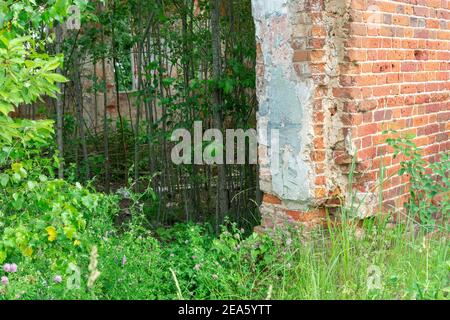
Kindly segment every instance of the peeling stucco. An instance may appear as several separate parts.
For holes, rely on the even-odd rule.
[[[383,131],[387,128],[417,133],[419,141],[431,156],[439,151],[448,149],[448,127],[444,124],[446,117],[443,112],[449,97],[441,92],[447,90],[440,64],[447,60],[448,52],[444,52],[447,35],[436,27],[424,28],[407,41],[401,41],[417,24],[417,20],[405,21],[403,13],[417,6],[430,14],[423,18],[432,20],[436,1],[424,1],[419,5],[400,2],[378,9],[385,18],[379,27],[369,23],[374,13],[368,1],[334,0],[252,0],[257,42],[257,94],[259,101],[258,125],[259,133],[260,185],[264,195],[261,211],[264,226],[275,226],[286,221],[294,221],[305,225],[325,221],[324,216],[339,218],[342,209],[356,218],[363,218],[381,213],[387,208],[398,207],[408,200],[408,182],[392,175],[380,184],[381,167],[393,174],[398,168],[398,163],[386,148]],[[403,64],[398,62],[403,54],[405,58],[436,61],[429,69],[442,74],[441,83],[428,86],[426,81],[437,78],[423,70],[414,70],[413,66],[405,67],[407,74],[402,78]],[[418,57],[416,48],[429,43],[430,56]],[[431,114],[422,121],[413,121],[419,109]],[[409,83],[413,75],[421,78],[416,86]],[[389,39],[394,33],[396,41]]]
[[[259,0],[253,0],[253,14],[256,26],[256,38],[261,50],[259,60],[263,67],[257,83],[257,90],[259,102],[258,122],[260,130],[259,137],[263,167],[270,170],[261,170],[271,175],[262,175],[261,187],[264,192],[274,194],[285,200],[301,203],[309,202],[313,194],[313,176],[312,163],[309,158],[309,148],[312,138],[312,117],[313,83],[312,79],[299,79],[292,62],[294,53],[291,42],[293,23],[289,8],[292,1],[282,0],[271,1]],[[265,125],[267,130],[261,130]]]

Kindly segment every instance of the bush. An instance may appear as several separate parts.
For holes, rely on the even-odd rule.
[[[449,192],[450,188],[449,171],[450,173],[450,161],[448,153],[440,153],[435,160],[431,163],[425,160],[420,149],[413,142],[414,136],[409,135],[387,139],[387,143],[394,149],[394,158],[402,156],[403,160],[399,163],[401,167],[399,173],[400,176],[405,175],[409,177],[409,189],[410,197],[409,202],[405,204],[409,214],[412,218],[418,217],[423,225],[430,229],[434,228],[437,214],[442,214],[444,222],[448,217],[450,210]],[[435,201],[436,196],[442,196],[439,202]]]
[[[42,174],[37,180],[28,179],[28,173],[21,163],[14,163],[9,170],[0,175],[0,182],[3,188],[0,194],[0,234],[0,263],[5,261],[38,260],[45,260],[52,271],[63,274],[70,264],[79,264],[77,260],[80,255],[89,253],[92,245],[96,243],[100,235],[112,229],[112,215],[115,211],[115,205],[113,200],[105,195],[92,193],[78,184],[74,186],[60,180],[50,180]]]

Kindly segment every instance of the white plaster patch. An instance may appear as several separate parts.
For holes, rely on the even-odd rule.
[[[261,170],[264,167],[269,168],[271,177],[271,185],[267,184],[267,177],[261,178],[261,188],[264,192],[273,193],[282,199],[303,203],[309,201],[313,195],[312,163],[306,154],[312,139],[312,114],[311,114],[313,83],[311,79],[299,79],[292,63],[294,51],[291,44],[293,31],[288,9],[289,0],[254,0],[253,5],[257,39],[261,47],[262,55],[259,59],[264,65],[264,73],[259,75],[257,90],[259,104],[258,121],[259,144],[264,147],[259,150],[266,154],[260,155]]]
[[[287,14],[287,0],[252,0],[253,8],[253,14],[255,18],[261,18],[268,17],[272,15],[283,15]]]

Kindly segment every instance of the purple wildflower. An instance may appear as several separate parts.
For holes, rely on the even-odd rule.
[[[18,268],[16,264],[15,263],[11,264],[7,263],[3,266],[3,270],[8,273],[13,273],[17,272]]]
[[[11,272],[11,264],[7,263],[3,266],[3,270],[8,273]]]
[[[1,279],[1,283],[6,286],[7,284],[8,286],[9,281],[8,277],[4,276],[2,276]]]
[[[56,275],[53,280],[55,283],[61,283],[62,281],[63,280],[61,275]]]
[[[18,268],[16,264],[14,263],[10,265],[10,272],[13,273],[17,272]]]

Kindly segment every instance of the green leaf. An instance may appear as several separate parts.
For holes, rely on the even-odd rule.
[[[72,226],[67,226],[63,228],[64,232],[64,233],[67,237],[67,238],[71,240],[74,236],[76,232],[76,228]]]
[[[0,102],[0,113],[1,113],[6,116],[11,112],[14,110],[13,104],[12,106],[11,104],[1,101]]]
[[[3,263],[6,259],[7,255],[5,251],[1,250],[0,251],[0,263]]]
[[[58,58],[57,58],[50,61],[45,65],[44,70],[49,71],[55,70],[56,69],[60,66],[60,62]]]
[[[9,47],[9,40],[5,37],[2,35],[0,37],[0,41],[7,47]]]
[[[0,174],[0,184],[2,187],[6,187],[9,181],[9,175],[5,174]]]
[[[63,76],[59,74],[55,73],[44,73],[43,76],[48,80],[52,82],[58,82],[62,83],[70,81],[69,80]]]

